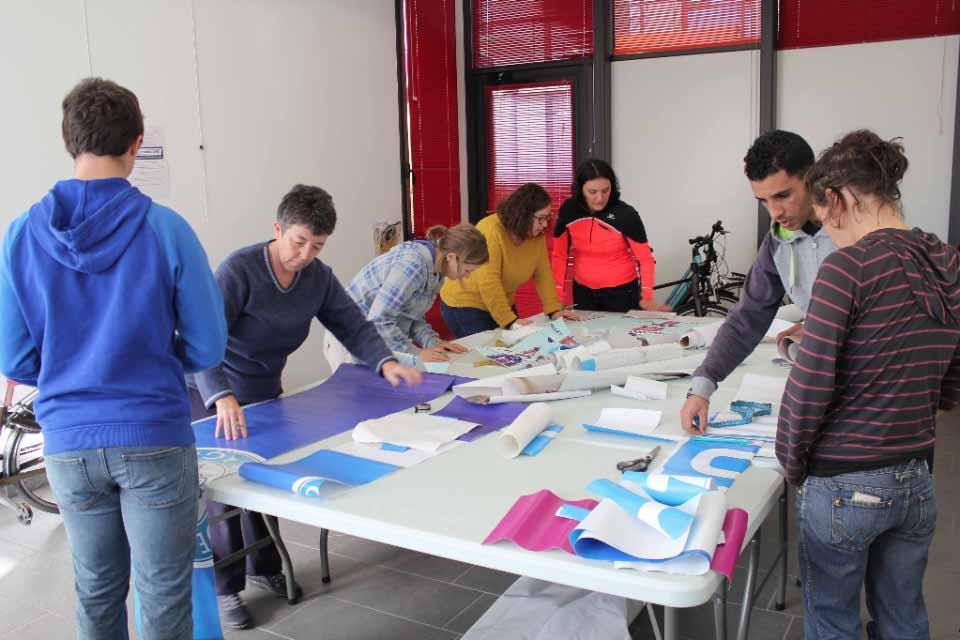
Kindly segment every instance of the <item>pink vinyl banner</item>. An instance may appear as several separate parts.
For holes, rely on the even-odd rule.
[[[576,520],[555,515],[562,505],[574,505],[591,511],[597,504],[597,500],[587,499],[572,501],[563,499],[545,489],[532,494],[526,495],[518,499],[507,513],[482,543],[491,544],[505,540],[509,540],[528,550],[541,551],[559,548],[570,554],[574,553],[569,540],[570,533],[580,523]]]
[[[732,580],[733,573],[740,554],[748,522],[748,516],[745,510],[737,508],[727,510],[722,528],[724,535],[725,543],[716,547],[711,563],[710,568],[726,576],[728,580]]]

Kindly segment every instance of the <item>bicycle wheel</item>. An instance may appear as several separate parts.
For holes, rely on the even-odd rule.
[[[4,477],[13,477],[19,474],[43,469],[43,442],[39,427],[35,421],[30,405],[15,413],[8,414],[6,422],[2,426],[5,438],[3,444],[3,466],[2,471]],[[29,504],[45,512],[57,514],[59,510],[47,481],[45,473],[39,473],[15,482],[18,491]]]
[[[705,312],[702,317],[725,317],[728,313],[728,309],[716,304],[709,303],[702,306]],[[678,316],[697,317],[695,305],[691,303],[674,309]]]

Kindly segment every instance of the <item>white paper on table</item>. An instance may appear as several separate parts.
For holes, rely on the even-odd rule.
[[[478,426],[477,424],[452,418],[440,417],[422,413],[396,413],[384,417],[363,421],[357,424],[352,433],[353,440],[362,443],[386,443],[413,448],[422,451],[435,452],[442,446],[455,440],[460,436]]]
[[[336,451],[362,458],[391,464],[406,468],[451,450],[465,444],[463,441],[453,440],[455,441],[443,445],[434,451],[423,451],[411,448],[405,451],[396,451],[384,449],[378,444],[368,444],[351,441],[333,448]]]
[[[652,560],[661,560],[674,557],[680,554],[686,546],[692,527],[676,539],[672,539],[636,517],[629,514],[610,498],[604,498],[581,522],[576,528],[584,530],[579,539],[595,539],[631,556]],[[696,516],[703,494],[690,500],[677,508]]]
[[[627,397],[639,400],[666,400],[668,393],[668,385],[664,382],[652,380],[646,378],[634,376],[629,376],[623,387],[612,385],[611,392],[622,397]]]
[[[581,345],[572,349],[556,352],[558,364],[562,363],[562,367],[566,369],[571,368],[572,363],[575,358],[586,359],[591,357],[596,354],[612,351],[612,346],[606,341],[602,340],[598,340],[587,345]]]
[[[712,343],[723,324],[724,320],[697,327],[686,333],[682,337],[680,341],[681,346],[686,348],[705,347],[709,347]]]
[[[564,375],[560,374],[555,375],[535,376],[517,376],[510,378],[504,380],[501,389],[502,395],[522,395],[552,393],[558,391],[564,379]]]
[[[460,397],[467,397],[477,395],[484,395],[493,396],[502,394],[502,387],[504,380],[515,377],[539,376],[556,374],[556,367],[552,364],[545,364],[534,367],[512,371],[505,373],[480,379],[454,386],[451,390]]]
[[[655,345],[613,350],[593,355],[586,359],[593,360],[596,370],[600,371],[613,369],[659,361],[683,358],[683,348],[678,344],[661,344]],[[570,369],[581,369],[583,360],[579,358],[575,358]]]
[[[513,329],[506,329],[502,330],[499,339],[507,346],[511,346],[540,330],[540,328],[534,324],[530,324],[528,325],[521,325]]]
[[[781,402],[784,393],[787,377],[778,377],[747,373],[743,378],[734,399],[754,402],[771,403],[776,408]]]
[[[497,441],[497,451],[506,458],[514,458],[520,455],[521,451],[538,435],[545,430],[552,420],[553,413],[549,405],[542,403],[535,403],[530,405],[509,425],[501,431]]]
[[[625,315],[628,317],[642,319],[670,319],[676,317],[676,312],[660,311],[634,310],[628,310]]]
[[[694,356],[690,356],[669,360],[647,363],[602,371],[569,371],[560,387],[560,391],[584,389],[606,389],[613,385],[623,386],[630,376],[667,374],[672,375],[692,375],[695,370],[701,363],[705,354],[701,353]]]
[[[767,339],[771,339],[775,340],[777,338],[778,334],[794,326],[796,323],[781,319],[775,318],[766,332],[764,338]]]
[[[775,317],[779,319],[792,323],[802,322],[803,318],[803,313],[797,304],[790,304],[789,305],[781,306],[778,310]]]
[[[597,426],[607,427],[639,435],[646,435],[652,433],[660,423],[662,416],[662,411],[628,408],[603,408],[597,422]]]
[[[702,575],[709,571],[711,561],[722,536],[722,528],[727,509],[726,496],[718,491],[710,491],[701,495],[695,519],[688,535],[686,544],[679,557],[659,562],[643,562],[614,561],[614,567],[620,569],[634,569],[688,575]]]

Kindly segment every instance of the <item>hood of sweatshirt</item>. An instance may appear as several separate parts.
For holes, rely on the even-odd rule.
[[[863,239],[867,244],[883,244],[897,256],[907,275],[913,296],[920,308],[930,317],[945,325],[956,326],[960,320],[952,309],[957,303],[956,297],[960,288],[959,257],[957,250],[942,242],[933,234],[927,233],[918,228],[910,229],[883,229],[870,233]]]
[[[98,273],[109,269],[123,254],[144,223],[152,200],[121,177],[87,181],[75,179],[60,181],[29,212],[29,229],[46,252],[59,263],[72,270],[87,273]]]

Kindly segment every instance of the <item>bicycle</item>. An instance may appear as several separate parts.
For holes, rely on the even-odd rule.
[[[689,239],[689,243],[692,247],[691,263],[680,279],[654,286],[655,289],[674,287],[666,301],[679,316],[726,316],[729,310],[725,303],[730,305],[737,304],[746,275],[732,271],[721,276],[719,267],[721,263],[725,264],[722,254],[717,252],[716,243],[717,237],[730,233],[723,228],[722,221],[718,221],[712,225],[710,234]]]
[[[12,401],[14,384],[8,381],[5,400],[0,408],[0,504],[15,511],[20,524],[29,525],[32,521],[34,508],[45,512],[57,514],[59,510],[46,483],[46,474],[42,455],[43,444],[40,425],[36,421],[33,404],[38,392],[34,389],[28,392],[16,402]]]

